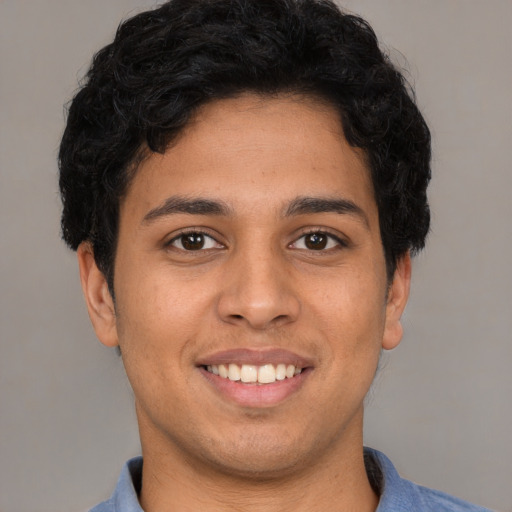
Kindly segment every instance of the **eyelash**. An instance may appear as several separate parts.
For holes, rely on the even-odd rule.
[[[347,248],[349,244],[347,241],[338,236],[323,229],[315,229],[313,228],[304,233],[293,242],[289,245],[295,245],[298,241],[307,237],[311,235],[319,235],[327,237],[329,244],[329,240],[334,241],[336,245],[339,248]],[[337,248],[337,247],[330,247],[318,250],[305,248],[312,252],[316,252],[320,253],[329,251]]]
[[[182,231],[165,243],[165,247],[169,248],[174,248],[181,251],[186,252],[198,252],[210,249],[212,248],[203,249],[202,246],[200,249],[192,250],[193,249],[188,250],[183,247],[177,247],[173,246],[174,242],[178,241],[184,237],[188,235],[199,235],[204,239],[208,239],[212,240],[215,244],[222,245],[214,236],[207,232],[202,229],[195,228],[191,228]]]
[[[185,252],[199,252],[218,248],[220,247],[209,247],[205,248],[201,247],[197,249],[187,249],[183,247],[183,243],[181,243],[182,247],[177,247],[173,245],[176,242],[188,235],[197,235],[211,240],[216,244],[223,246],[214,236],[202,229],[197,229],[191,228],[182,231],[167,242],[165,243],[165,247],[173,248]],[[322,229],[310,229],[294,240],[294,241],[287,246],[291,248],[300,241],[311,235],[317,235],[327,237],[327,245],[333,241],[338,248],[345,248],[349,245],[346,240],[343,239],[336,235]],[[337,248],[335,247],[323,247],[319,249],[313,249],[306,247],[303,249],[299,249],[318,253],[330,251]]]

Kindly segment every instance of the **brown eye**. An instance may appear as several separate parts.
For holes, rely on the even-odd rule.
[[[293,249],[312,251],[328,251],[332,249],[346,247],[347,245],[343,240],[329,233],[321,231],[313,231],[302,236],[292,243],[289,247]]]
[[[182,247],[186,250],[194,251],[195,250],[199,250],[203,248],[205,244],[205,237],[200,233],[188,233],[181,236],[180,239]]]
[[[183,233],[170,241],[168,245],[182,251],[199,251],[211,249],[222,249],[224,246],[218,242],[212,237],[205,233],[198,231],[199,232],[191,231],[192,232]]]
[[[312,233],[304,236],[304,242],[306,247],[311,250],[322,250],[326,248],[328,243],[329,238],[326,234],[322,233]]]

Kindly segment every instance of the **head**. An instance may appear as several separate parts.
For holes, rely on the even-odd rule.
[[[121,24],[113,42],[98,52],[80,90],[72,101],[59,155],[61,193],[63,201],[62,231],[65,242],[74,250],[85,240],[92,244],[97,265],[105,275],[112,294],[119,223],[119,206],[142,160],[151,153],[163,153],[175,141],[198,109],[205,104],[251,92],[270,97],[282,94],[294,94],[314,98],[329,105],[338,112],[344,136],[350,145],[363,151],[371,173],[372,185],[379,213],[380,228],[388,275],[391,279],[399,257],[423,247],[430,224],[426,190],[430,177],[430,139],[429,132],[403,76],[380,50],[374,32],[365,21],[353,15],[341,13],[332,2],[324,0],[174,0],[153,11],[144,12]]]
[[[64,239],[79,252],[82,280],[90,315],[100,340],[108,346],[121,345],[124,365],[135,393],[145,463],[163,453],[187,466],[215,469],[226,475],[272,477],[352,458],[349,448],[362,444],[362,404],[374,375],[381,349],[395,347],[401,338],[400,315],[407,301],[410,272],[409,254],[423,246],[429,223],[426,189],[429,179],[430,135],[400,73],[380,51],[373,31],[362,19],[342,13],[326,0],[174,0],[155,10],[138,15],[120,26],[114,41],[98,53],[83,85],[71,104],[60,155]],[[271,379],[261,386],[235,384],[238,369],[249,379]],[[299,375],[281,373],[290,366],[303,370]]]

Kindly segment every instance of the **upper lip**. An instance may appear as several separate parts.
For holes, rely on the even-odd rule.
[[[259,366],[267,364],[282,364],[293,365],[297,367],[304,368],[313,366],[312,360],[301,356],[289,350],[277,348],[269,349],[231,349],[217,352],[207,356],[202,357],[196,362],[197,366],[228,364],[232,363],[241,365],[244,364]]]

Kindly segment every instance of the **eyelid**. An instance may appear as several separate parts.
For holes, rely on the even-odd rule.
[[[290,247],[297,243],[301,239],[312,234],[322,234],[335,241],[337,245],[343,248],[348,247],[350,244],[349,240],[343,235],[339,233],[333,233],[330,229],[323,227],[311,227],[298,233],[288,245]],[[193,226],[180,229],[176,231],[168,238],[164,241],[164,247],[172,247],[172,244],[182,236],[193,233],[202,235],[211,239],[221,246],[226,247],[225,243],[219,241],[220,236],[217,233],[213,234],[211,229],[203,227],[195,227]],[[313,252],[325,252],[330,249],[324,249]]]
[[[188,234],[199,234],[205,237],[207,237],[215,241],[215,243],[225,247],[224,243],[219,241],[219,236],[212,234],[211,230],[207,228],[203,227],[188,227],[180,229],[176,232],[172,233],[164,242],[164,247],[168,248],[173,247],[172,244],[181,237]],[[206,249],[201,249],[196,252],[203,251]],[[195,252],[194,250],[189,252]],[[179,250],[179,248],[175,248]]]
[[[321,234],[326,236],[335,241],[338,246],[345,248],[349,246],[349,242],[347,238],[342,235],[338,233],[334,233],[326,228],[315,227],[313,228],[308,228],[306,231],[302,231],[299,236],[295,237],[293,241],[289,245],[289,247],[297,243],[301,239],[309,235],[314,234]],[[331,249],[324,249],[322,250],[316,250],[318,251],[310,250],[313,252],[325,252]]]

